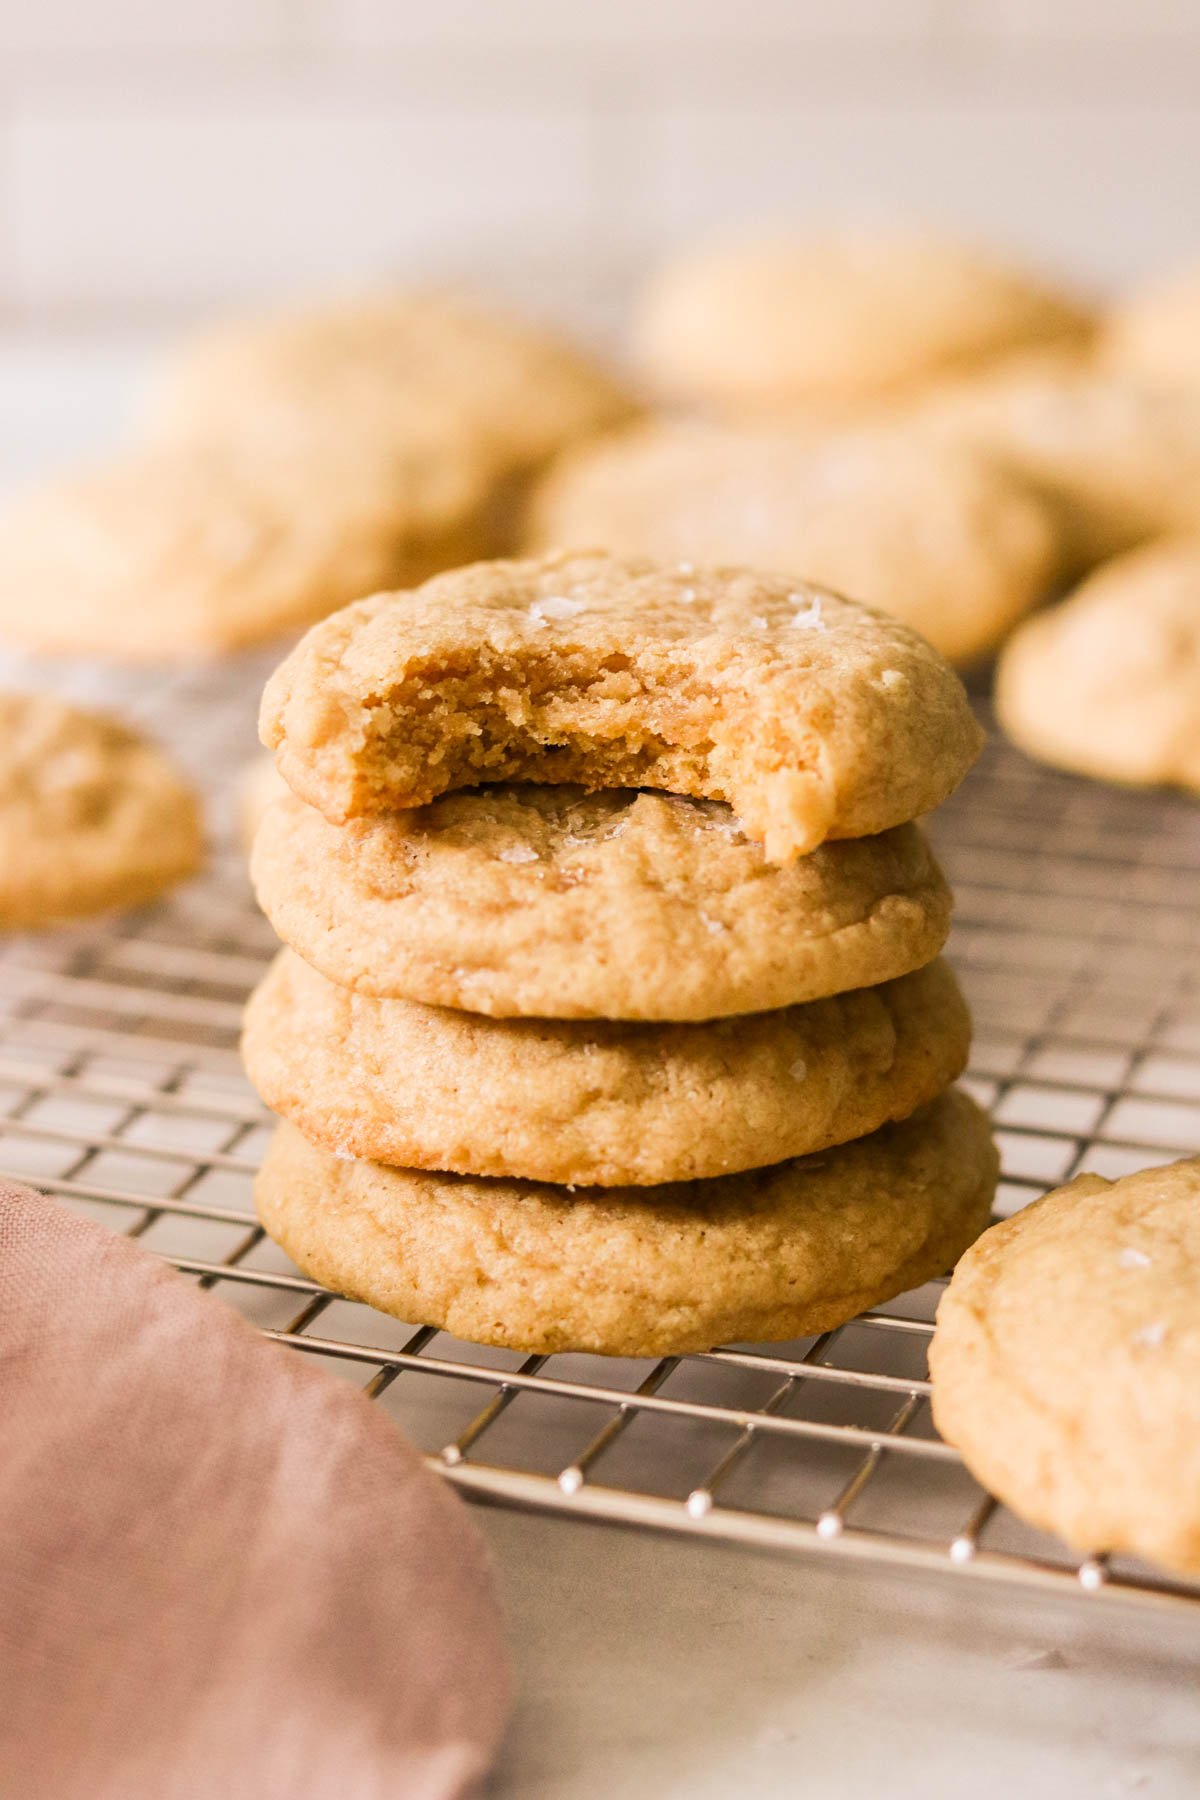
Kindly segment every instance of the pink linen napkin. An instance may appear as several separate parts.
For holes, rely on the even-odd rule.
[[[260,1338],[222,1302],[196,1289],[138,1246],[28,1190],[0,1181],[0,1795],[10,1800],[419,1800],[467,1795],[492,1761],[508,1711],[511,1682],[484,1544],[460,1502],[431,1474],[381,1410],[298,1354]]]

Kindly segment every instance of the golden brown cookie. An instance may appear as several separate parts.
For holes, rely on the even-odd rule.
[[[249,1076],[266,1104],[330,1149],[391,1165],[607,1187],[707,1178],[817,1151],[911,1114],[962,1073],[969,1044],[969,1016],[949,966],[939,962],[889,984],[786,1009],[698,1025],[507,1020],[361,995],[335,985],[285,949],[246,1006],[242,1053]]]
[[[365,592],[399,581],[414,581],[476,552],[487,485],[482,473],[431,440],[413,439],[406,456],[383,459],[259,448],[253,454],[186,447],[131,452],[25,494],[0,515],[0,638],[50,652],[148,660],[233,651],[296,630]]]
[[[612,552],[785,571],[876,606],[916,629],[953,662],[967,666],[993,651],[1019,619],[1054,588],[1063,562],[1062,533],[1055,510],[1020,478],[977,451],[902,429],[860,430],[814,441],[811,433],[788,427],[705,429],[670,423],[647,427],[581,449],[554,468],[534,502],[529,548],[598,545]]]
[[[785,864],[831,837],[868,836],[918,816],[944,800],[973,762],[982,739],[960,683],[941,657],[907,628],[870,610],[783,578],[583,554],[474,565],[410,591],[359,601],[311,631],[266,685],[260,729],[290,787],[333,821],[427,804],[443,792],[484,782],[531,780],[599,788],[646,786],[726,802],[772,862]]]
[[[195,871],[202,855],[202,831],[198,798],[158,749],[114,720],[79,709],[47,694],[0,693],[0,927],[36,928],[58,920],[144,904]]]
[[[665,267],[643,298],[634,329],[640,359],[655,382],[670,394],[735,409],[831,408],[889,395],[946,371],[971,367],[1019,345],[1083,339],[1093,326],[1088,310],[1040,280],[959,242],[926,233],[865,231],[818,235],[796,232],[704,249]]]
[[[1129,1552],[1193,1575],[1200,1574],[1200,1160],[1137,1172],[1114,1183],[1085,1174],[988,1231],[964,1258],[940,1304],[930,1358],[935,1422],[982,1484],[1024,1518],[1086,1552]]]
[[[152,432],[189,441],[281,441],[329,434],[378,446],[434,421],[457,435],[465,458],[483,462],[492,480],[528,472],[564,446],[633,416],[636,404],[625,387],[590,358],[540,326],[529,326],[442,292],[381,292],[329,302],[323,307],[227,323],[182,349],[165,371],[149,409]]]
[[[827,1329],[948,1269],[986,1223],[998,1172],[987,1118],[955,1089],[911,1119],[824,1155],[718,1180],[661,1188],[572,1193],[538,1184],[421,1173],[339,1160],[284,1123],[275,1134],[255,1187],[256,1206],[266,1230],[311,1277],[410,1322],[433,1324],[466,1339],[545,1353],[575,1350],[630,1357],[703,1351],[720,1342],[792,1339]]]
[[[1166,387],[1200,388],[1200,269],[1194,266],[1150,283],[1124,298],[1109,315],[1100,342],[1101,354],[1110,366],[1140,380]]]
[[[1107,780],[1137,785],[1172,784],[1200,791],[1200,537],[1161,541],[1117,559],[1099,569],[1060,606],[1026,623],[1006,647],[997,670],[996,705],[1002,727],[1025,751],[1044,761]]]
[[[235,806],[237,839],[248,855],[264,819],[275,803],[292,798],[271,757],[260,753],[241,770],[236,783]]]
[[[267,804],[251,860],[259,903],[282,938],[331,980],[362,992],[506,1017],[701,1020],[786,1006],[892,979],[934,959],[949,930],[951,895],[921,833],[909,824],[877,837],[829,843],[783,869],[768,864],[725,806],[658,793],[529,786],[459,791],[420,809],[334,825],[288,793],[268,761],[269,776],[288,797]]]
[[[904,418],[914,436],[929,432],[949,443],[973,446],[1010,465],[1057,506],[1063,529],[1067,563],[1079,571],[1164,532],[1200,528],[1200,394],[1154,389],[1078,359],[1061,355],[1031,355],[1007,360],[975,376],[931,390]]]

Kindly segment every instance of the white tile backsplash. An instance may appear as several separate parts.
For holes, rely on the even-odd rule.
[[[791,213],[814,217],[904,215],[959,224],[1104,284],[1200,250],[1200,7],[1192,0],[648,0],[62,0],[0,0],[0,310],[26,318],[156,313],[345,280],[370,269],[509,258],[526,248],[617,258],[683,235]]]
[[[135,115],[30,108],[18,117],[13,134],[12,199],[16,291],[21,304],[33,313],[62,311],[81,300],[113,311],[216,301],[310,285],[336,284],[455,248],[464,237],[483,235],[499,247],[588,222],[590,142],[586,123],[576,115],[553,112],[357,111],[343,102],[336,107],[271,105],[260,110],[144,110]]]

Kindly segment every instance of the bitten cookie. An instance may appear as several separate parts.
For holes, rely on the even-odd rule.
[[[115,721],[80,710],[46,694],[0,693],[0,926],[34,929],[51,922],[146,903],[196,870],[202,854],[201,818],[196,796],[159,750]]]
[[[1006,360],[992,369],[930,391],[904,421],[915,437],[926,431],[957,445],[966,444],[1010,465],[1054,503],[1062,525],[1067,563],[1078,572],[1162,533],[1200,528],[1200,393],[1154,389],[1066,355],[1029,355]]]
[[[1172,784],[1200,791],[1200,540],[1165,540],[1115,560],[1097,571],[1062,605],[1026,623],[1006,648],[997,671],[996,705],[1002,727],[1025,751],[1041,760],[1103,779],[1136,785]]]
[[[247,1004],[242,1049],[247,1073],[268,1107],[294,1121],[310,1139],[347,1154],[392,1165],[584,1185],[644,1185],[711,1177],[808,1153],[865,1134],[931,1100],[962,1072],[969,1047],[969,1016],[950,967],[939,962],[889,984],[782,1010],[705,1024],[655,1025],[506,1020],[355,994],[328,981],[289,951],[283,951]]]
[[[637,407],[627,388],[590,358],[541,327],[529,326],[446,293],[380,292],[333,301],[310,310],[227,323],[181,349],[165,369],[149,407],[151,431],[166,438],[223,443],[328,438],[379,446],[406,439],[413,425],[440,421],[459,441],[465,459],[482,462],[491,480],[527,473],[566,445],[632,417]]]
[[[233,651],[296,630],[365,592],[399,581],[415,581],[479,551],[479,517],[488,493],[482,472],[436,437],[413,436],[405,454],[384,458],[260,447],[254,454],[194,448],[135,451],[34,490],[13,502],[0,519],[0,638],[44,651],[149,660]]]
[[[861,231],[819,236],[794,233],[705,249],[666,267],[645,293],[634,328],[640,359],[657,384],[671,394],[735,409],[837,408],[894,393],[941,372],[976,365],[1014,346],[1085,338],[1093,325],[1088,310],[1042,281],[966,245],[929,234]]]
[[[906,1122],[822,1156],[705,1183],[574,1195],[553,1187],[412,1172],[341,1160],[311,1145],[289,1124],[278,1128],[255,1186],[256,1207],[266,1229],[309,1276],[407,1321],[433,1324],[469,1340],[546,1353],[571,1350],[631,1356],[686,1353],[727,1341],[785,1340],[825,1330],[948,1269],[988,1221],[998,1162],[986,1118],[964,1094],[952,1091]]]
[[[1100,345],[1102,356],[1113,367],[1146,382],[1200,389],[1200,268],[1192,267],[1161,279],[1127,296],[1109,315]]]
[[[285,790],[270,761],[263,765],[285,797],[266,805],[251,859],[257,899],[282,939],[331,980],[356,991],[506,1017],[700,1020],[780,1008],[892,979],[932,960],[945,942],[950,923],[951,893],[919,829],[903,825],[877,837],[826,844],[783,869],[767,864],[726,807],[654,792],[501,785],[448,795],[423,808],[334,826]]]
[[[1193,1160],[1136,1173],[1114,1183],[1084,1175],[988,1231],[960,1265],[939,1306],[930,1359],[934,1420],[982,1484],[1029,1522],[1060,1535],[1081,1552],[1131,1552],[1192,1575],[1200,1572],[1200,1162]]]
[[[383,594],[348,607],[310,632],[266,685],[261,732],[291,788],[334,821],[425,804],[455,787],[524,779],[597,788],[648,786],[729,803],[772,862],[785,864],[831,837],[865,837],[916,817],[943,801],[975,759],[982,738],[960,683],[941,657],[906,627],[862,607],[778,577],[580,554],[476,565],[401,594]]]
[[[673,424],[650,427],[584,448],[555,467],[535,500],[529,547],[598,545],[612,552],[786,571],[880,608],[916,629],[953,662],[966,666],[994,650],[1015,623],[1054,588],[1062,563],[1061,530],[1053,508],[1027,484],[979,452],[900,429],[863,430],[813,442],[811,434],[789,428],[703,429]]]

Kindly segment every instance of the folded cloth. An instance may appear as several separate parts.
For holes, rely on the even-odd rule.
[[[296,1353],[261,1339],[230,1309],[162,1265],[152,1254],[43,1196],[0,1182],[0,1794],[15,1800],[422,1800],[469,1794],[491,1762],[508,1712],[510,1677],[485,1549],[466,1512],[379,1408]]]

